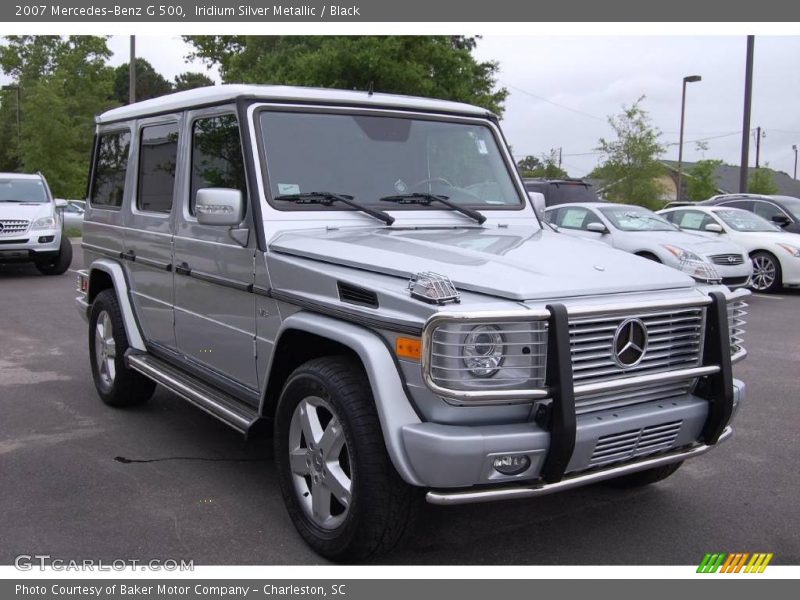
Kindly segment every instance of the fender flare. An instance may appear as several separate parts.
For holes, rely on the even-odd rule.
[[[357,325],[310,312],[298,312],[290,316],[283,321],[276,337],[276,347],[284,331],[291,330],[298,330],[324,337],[348,347],[359,357],[364,367],[370,384],[386,447],[392,462],[399,475],[409,484],[417,486],[425,486],[415,473],[404,448],[402,430],[404,426],[421,422],[407,397],[395,362],[385,342],[373,331]],[[272,358],[268,367],[268,373],[272,368]]]
[[[137,350],[146,351],[146,346],[135,316],[129,293],[129,287],[122,266],[114,261],[106,259],[99,259],[92,262],[88,270],[91,278],[92,271],[101,271],[109,275],[116,293],[122,315],[129,346]],[[91,296],[93,290],[89,289],[87,294]]]

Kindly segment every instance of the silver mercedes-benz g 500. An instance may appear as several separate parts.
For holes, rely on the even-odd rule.
[[[64,233],[62,209],[66,207],[66,201],[54,199],[44,176],[40,173],[32,174],[0,173],[0,264],[9,263],[27,263],[32,262],[41,273],[47,275],[61,275],[69,268],[72,258],[72,245]]]
[[[402,536],[419,498],[441,505],[534,497],[612,478],[621,486],[657,482],[731,435],[731,419],[744,398],[745,385],[732,377],[732,363],[745,355],[741,340],[745,293],[698,281],[675,269],[543,228],[535,215],[495,117],[482,108],[452,102],[379,94],[289,87],[227,85],[178,93],[112,110],[98,117],[83,238],[86,270],[80,272],[77,306],[89,325],[89,355],[96,389],[104,402],[117,407],[146,402],[158,383],[245,434],[264,422],[273,424],[276,465],[288,512],[301,535],[318,553],[337,560],[362,559],[391,549]]]

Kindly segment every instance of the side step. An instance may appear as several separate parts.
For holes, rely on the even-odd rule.
[[[209,414],[219,419],[233,428],[242,433],[246,434],[258,419],[258,415],[235,398],[183,372],[169,364],[151,355],[130,352],[126,354],[127,363],[130,368],[142,374],[175,393]]]

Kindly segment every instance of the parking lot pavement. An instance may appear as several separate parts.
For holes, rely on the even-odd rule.
[[[278,488],[269,440],[244,443],[240,435],[162,389],[146,406],[118,411],[103,405],[95,394],[88,366],[86,326],[73,306],[75,276],[44,277],[28,267],[0,269],[0,507],[0,564],[11,564],[16,555],[40,553],[66,559],[194,559],[196,564],[300,564],[324,562],[303,544],[286,515]],[[734,370],[749,386],[747,401],[737,418],[735,436],[715,451],[686,464],[672,478],[652,487],[627,493],[599,485],[539,499],[449,508],[426,506],[408,543],[384,562],[422,564],[697,564],[707,551],[774,552],[774,564],[800,563],[800,519],[798,451],[800,348],[800,293],[785,292],[776,297],[754,296],[751,302],[747,339],[750,357]],[[119,463],[116,457],[153,462]],[[82,264],[77,246],[73,265]]]

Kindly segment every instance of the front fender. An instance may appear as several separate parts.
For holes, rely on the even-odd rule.
[[[346,346],[356,353],[363,364],[369,380],[388,453],[397,472],[408,484],[420,486],[424,485],[414,471],[403,446],[402,431],[403,427],[421,422],[407,398],[395,361],[388,347],[378,335],[366,328],[318,314],[306,312],[300,312],[292,315],[283,321],[277,336],[278,341],[285,330],[299,330],[327,338]]]
[[[117,262],[107,259],[98,259],[93,262],[89,268],[89,280],[92,280],[91,274],[95,271],[101,271],[109,275],[116,293],[121,311],[129,346],[137,350],[145,351],[146,347],[140,329],[138,325],[130,298],[128,285],[123,268]],[[95,293],[90,287],[87,294],[89,298],[94,297]]]

